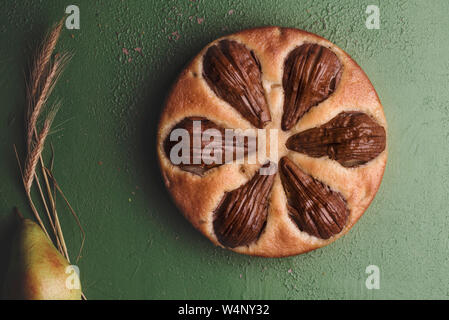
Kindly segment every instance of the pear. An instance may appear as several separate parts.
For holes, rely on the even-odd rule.
[[[18,232],[12,248],[10,267],[5,279],[4,293],[3,297],[6,299],[23,300],[80,300],[82,292],[78,274],[65,258],[61,255],[48,238],[40,226],[31,220],[21,218],[19,223]]]

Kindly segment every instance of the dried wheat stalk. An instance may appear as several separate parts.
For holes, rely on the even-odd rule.
[[[63,23],[62,19],[51,31],[46,37],[38,51],[31,68],[27,89],[27,109],[26,118],[27,144],[28,152],[30,152],[32,148],[32,141],[37,121],[44,105],[51,93],[57,80],[63,69],[62,60],[56,59],[52,66],[49,67],[53,53],[62,29]]]
[[[29,78],[27,85],[27,107],[25,121],[26,155],[23,170],[16,148],[14,147],[19,165],[27,198],[34,215],[36,219],[50,240],[54,240],[50,236],[32,199],[32,187],[35,182],[39,191],[40,199],[44,206],[54,239],[58,251],[70,262],[70,259],[56,208],[56,190],[59,192],[74,217],[82,233],[82,243],[78,259],[81,255],[81,251],[84,245],[85,233],[75,212],[57,183],[51,170],[46,167],[42,155],[46,140],[50,132],[52,123],[61,104],[60,101],[48,107],[48,100],[64,68],[71,58],[71,54],[67,53],[53,55],[54,50],[61,32],[63,24],[62,20],[55,25],[47,35],[39,48],[31,66]],[[40,166],[40,174],[44,181],[44,189],[40,182],[37,170]],[[43,123],[39,131],[38,122],[45,110]]]
[[[41,157],[45,142],[48,135],[50,131],[51,125],[53,121],[60,104],[58,103],[48,115],[47,115],[40,133],[36,135],[35,141],[31,140],[33,145],[27,155],[24,168],[23,177],[25,184],[25,189],[27,194],[31,194],[31,189],[35,175],[36,171],[36,167]],[[27,135],[31,131],[32,139],[34,135],[35,127],[27,129]]]

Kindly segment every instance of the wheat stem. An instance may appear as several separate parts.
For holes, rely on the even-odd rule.
[[[27,199],[29,203],[33,213],[40,226],[41,227],[48,238],[51,239],[40,217],[32,200],[31,195],[30,193],[26,192]],[[15,145],[13,145],[17,162],[18,164],[21,175],[22,181],[25,187],[25,179],[24,179],[22,167],[20,163],[20,158],[19,158],[17,149]]]
[[[48,172],[48,177],[52,180],[55,187],[64,200],[71,213],[75,219],[80,230],[82,234],[82,240],[78,255],[76,261],[77,261],[77,263],[81,256],[84,247],[86,236],[85,232],[82,226],[78,216],[73,208],[70,204],[63,191],[62,190],[54,177],[53,173],[47,168],[44,169]]]
[[[64,252],[60,252],[65,256],[70,264],[70,260],[66,244],[60,223],[59,217],[57,212],[55,202],[52,193],[49,181],[47,175],[46,169],[41,157],[41,164],[42,172],[47,190],[47,194],[50,200],[50,202],[52,209],[54,219],[56,228],[56,237],[60,240],[63,251]]]
[[[38,188],[40,196],[42,200],[47,216],[54,235],[55,234],[56,236],[56,229],[52,218],[48,207],[46,199],[44,194],[38,177],[36,173],[35,176],[35,178],[36,184]],[[56,240],[58,249],[61,253],[62,249],[61,244],[59,238],[55,236]]]

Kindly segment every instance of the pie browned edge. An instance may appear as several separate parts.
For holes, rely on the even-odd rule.
[[[164,141],[174,126],[187,117],[197,116],[206,118],[226,128],[254,128],[237,110],[215,94],[203,77],[203,57],[209,47],[224,39],[233,40],[243,44],[254,52],[261,64],[262,82],[271,114],[271,121],[264,129],[279,128],[279,158],[286,155],[303,171],[343,195],[349,209],[348,219],[342,231],[328,239],[320,239],[300,230],[289,216],[286,203],[286,197],[279,174],[276,175],[269,201],[268,215],[265,227],[258,240],[251,244],[229,249],[244,254],[271,257],[281,257],[301,254],[329,244],[348,232],[369,206],[380,186],[387,160],[387,148],[374,159],[365,164],[352,168],[347,168],[327,157],[315,158],[286,149],[285,143],[288,138],[296,133],[325,124],[343,111],[359,111],[368,115],[387,131],[387,124],[379,98],[367,75],[347,53],[326,39],[311,33],[296,29],[270,26],[250,29],[220,38],[207,45],[188,65],[182,72],[169,93],[165,107],[160,118],[157,137],[157,150],[160,167],[165,184],[176,204],[190,222],[216,245],[223,247],[215,235],[213,226],[214,212],[226,192],[234,190],[248,182],[266,160],[260,158],[258,164],[225,164],[210,170],[203,177],[183,170],[172,164],[164,151]],[[343,66],[340,82],[335,91],[324,101],[309,110],[290,131],[286,132],[280,129],[283,110],[283,93],[282,80],[285,59],[291,51],[305,43],[315,43],[327,48],[336,54]]]

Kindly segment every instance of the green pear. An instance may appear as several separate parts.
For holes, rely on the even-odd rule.
[[[54,246],[38,224],[28,219],[21,219],[16,238],[12,248],[11,259],[8,273],[5,278],[4,299],[31,300],[80,300],[82,292],[78,275],[73,268]]]

